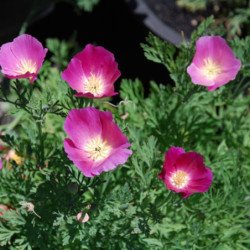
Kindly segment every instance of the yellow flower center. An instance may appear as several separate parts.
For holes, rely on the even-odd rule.
[[[217,62],[210,58],[206,58],[205,60],[204,58],[202,70],[203,75],[207,77],[210,80],[212,80],[216,78],[222,71],[221,67]]]
[[[85,151],[90,159],[96,162],[101,161],[108,157],[109,156],[112,149],[112,147],[105,141],[100,137],[95,137],[97,138],[92,139],[87,143],[85,147]]]
[[[186,172],[179,170],[177,171],[171,176],[170,180],[172,184],[173,185],[178,188],[183,188],[188,184],[189,178],[188,174]]]
[[[22,59],[17,67],[18,68],[17,71],[19,74],[24,74],[28,72],[31,73],[36,73],[37,67],[36,63],[29,59],[23,59],[23,61]]]
[[[91,74],[91,76],[85,81],[85,85],[84,87],[86,92],[88,92],[92,94],[97,97],[102,95],[104,91],[104,87],[103,82],[101,78],[93,74]]]

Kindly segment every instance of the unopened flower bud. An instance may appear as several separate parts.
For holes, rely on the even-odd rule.
[[[32,212],[33,213],[39,218],[41,218],[35,211],[34,209],[35,207],[33,203],[29,202],[22,201],[21,203],[20,201],[20,205],[23,206],[21,207],[27,210],[28,212]]]
[[[27,211],[32,212],[34,211],[34,204],[33,204],[29,202],[28,201],[27,205],[26,209],[27,207]]]
[[[8,211],[9,209],[10,208],[5,205],[1,204],[0,205],[0,217],[4,215],[4,212]]]
[[[82,211],[78,213],[76,217],[77,221],[79,221],[81,223],[87,223],[85,222],[89,221],[90,217],[89,217],[88,213],[85,213],[84,218],[83,216],[83,212]]]

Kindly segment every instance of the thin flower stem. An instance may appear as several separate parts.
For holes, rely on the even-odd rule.
[[[33,212],[40,220],[41,218],[41,216],[39,215],[33,210]]]
[[[40,143],[40,147],[39,151],[40,149],[39,157],[38,161],[40,166],[42,167],[44,164],[44,143],[42,129],[42,124],[39,120],[39,122],[37,122],[38,131],[38,135]]]
[[[26,108],[28,107],[21,106],[23,105],[16,103],[18,102],[14,102],[6,98],[7,99],[0,98],[1,103],[2,102],[6,102],[16,106],[19,107],[19,108],[24,110],[31,115],[32,115],[32,112],[28,109]]]
[[[243,81],[247,78],[243,77],[242,78],[239,83],[238,83],[236,88],[234,92],[234,96],[236,97],[240,92],[241,94],[242,88],[243,90],[245,86],[244,85],[242,86]]]

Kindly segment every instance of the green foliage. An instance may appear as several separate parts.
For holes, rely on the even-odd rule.
[[[10,208],[0,219],[0,249],[166,249],[176,250],[197,249],[250,249],[248,219],[249,213],[250,143],[249,84],[250,38],[232,40],[231,45],[242,64],[242,69],[235,80],[213,92],[208,92],[204,88],[193,85],[185,70],[193,58],[195,40],[200,36],[206,34],[219,34],[220,30],[211,30],[212,19],[207,19],[193,35],[190,44],[183,43],[178,49],[150,34],[146,43],[142,45],[146,57],[154,62],[163,64],[169,72],[173,82],[156,83],[152,81],[150,92],[145,98],[143,83],[139,80],[122,79],[120,92],[121,102],[116,106],[105,100],[93,100],[76,98],[65,82],[60,79],[60,68],[66,63],[71,46],[56,40],[48,40],[48,46],[53,54],[51,60],[45,63],[37,81],[32,86],[25,80],[11,81],[9,94],[2,88],[0,100],[10,104],[9,112],[14,116],[10,126],[1,126],[2,139],[6,145],[15,150],[17,154],[23,158],[23,162],[19,164],[13,160],[4,163],[4,167],[0,172],[0,202]],[[114,170],[91,179],[85,177],[67,158],[63,149],[63,140],[65,136],[63,125],[65,117],[70,109],[90,106],[112,111],[116,121],[129,138],[133,154],[127,163]],[[184,147],[188,151],[197,151],[204,155],[206,164],[215,172],[212,186],[207,193],[194,195],[184,200],[179,195],[169,191],[157,177],[161,170],[165,151],[172,145]],[[86,223],[81,223],[76,220],[76,215],[81,211],[89,214],[90,220]],[[28,211],[23,204],[32,203],[34,208]]]
[[[51,38],[46,40],[46,46],[51,53],[53,54],[51,60],[51,62],[61,69],[64,69],[67,65],[68,62],[70,58],[75,52],[77,45],[75,42],[75,37],[72,37],[72,39],[68,41],[60,41],[57,39],[51,39]]]
[[[74,0],[78,6],[80,8],[88,12],[91,12],[95,6],[96,5],[98,4],[100,0]]]
[[[231,13],[229,20],[229,25],[230,29],[229,33],[232,35],[239,34],[237,35],[241,35],[242,33],[242,26],[247,25],[249,24],[250,16],[250,3],[249,1],[249,6],[245,8],[237,8],[234,13]]]
[[[205,10],[206,8],[206,7],[208,0],[177,0],[176,3],[179,7],[188,9],[189,11],[194,12],[198,10]]]

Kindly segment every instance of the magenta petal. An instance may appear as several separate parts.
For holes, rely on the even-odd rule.
[[[115,150],[112,153],[106,160],[96,167],[92,169],[92,173],[95,175],[99,175],[99,174],[104,171],[106,172],[114,169],[118,166],[117,165],[123,164],[127,161],[128,157],[132,154],[132,151],[128,149],[127,148],[131,145],[129,144],[124,144],[123,146]]]
[[[38,73],[41,67],[47,52],[47,49],[44,49],[42,45],[38,40],[31,36],[26,34],[23,34],[16,38],[11,42],[5,44],[1,46],[0,53],[0,64],[1,70],[4,75],[9,78],[28,78],[32,83],[36,78]]]
[[[196,51],[193,59],[193,63],[196,65],[202,65],[203,63],[204,58],[209,58],[219,59],[219,60],[225,56],[225,51],[228,52],[228,47],[232,56],[233,54],[223,38],[219,36],[204,36],[199,38],[196,42]]]
[[[187,71],[187,72],[190,76],[193,83],[198,85],[207,86],[214,86],[216,84],[214,80],[212,79],[207,79],[202,73],[202,72],[198,66],[193,63],[190,63],[192,64],[188,66]]]
[[[101,124],[100,122],[100,118],[98,114],[99,111],[94,108],[86,108],[84,109],[74,109],[70,111],[65,121],[64,128],[65,131],[73,142],[80,148],[84,147],[85,142],[90,138],[94,137],[96,134],[100,134],[102,130]]]
[[[93,174],[92,171],[94,164],[93,162],[87,161],[73,161],[74,163],[77,167],[84,175],[84,176],[89,177],[93,177],[97,174]]]
[[[128,143],[128,139],[127,138],[122,132],[118,126],[114,123],[112,113],[110,112],[102,112],[101,114],[100,112],[100,117],[102,125],[102,138],[109,142],[110,146],[111,144],[113,148],[117,148],[123,145]]]
[[[81,149],[77,148],[74,144],[70,139],[65,139],[64,142],[64,146],[65,152],[66,152],[68,157],[77,167],[80,171],[84,173],[84,175],[88,177],[92,177],[94,176],[91,172],[91,167],[93,166],[93,162],[88,161],[87,156],[86,158],[85,152]]]
[[[85,176],[90,177],[101,174],[104,171],[109,171],[126,162],[128,158],[133,152],[127,148],[130,146],[127,138],[123,134],[117,125],[114,123],[112,115],[110,112],[102,112],[92,107],[87,108],[71,110],[68,115],[65,122],[64,128],[69,138],[64,139],[64,148],[69,159],[82,171]]]
[[[227,71],[223,72],[218,78],[217,82],[213,85],[208,87],[208,90],[211,91],[215,90],[220,87],[224,85],[230,81],[235,79],[237,75],[237,74],[241,67],[241,63],[240,60],[236,59],[232,61],[232,64],[234,65],[229,66]]]
[[[182,198],[186,199],[187,198],[191,195],[192,195],[192,193],[187,191],[188,192],[180,192],[180,193],[182,197]]]
[[[104,74],[111,81],[110,76],[112,76],[117,73],[118,67],[117,69],[117,64],[115,61],[114,55],[110,52],[104,48],[100,46],[94,46],[90,44],[88,44],[84,49],[75,56],[80,62],[81,60],[83,71],[84,69],[84,73],[88,76],[93,73],[96,74]]]
[[[165,159],[163,169],[159,176],[160,179],[164,179],[166,174],[170,174],[172,172],[176,170],[175,165],[175,163],[179,156],[185,153],[185,150],[183,148],[179,147],[171,147],[165,154]]]
[[[65,139],[64,142],[64,146],[65,152],[66,152],[69,159],[73,161],[81,161],[83,159],[84,153],[82,149],[76,147],[72,140],[68,139]]]
[[[120,74],[118,67],[113,54],[107,50],[100,46],[95,46],[88,44],[82,51],[73,57],[68,66],[62,73],[62,77],[70,86],[72,88],[77,91],[76,97],[99,98],[110,97],[116,94],[114,91],[114,82],[119,78]]]
[[[96,97],[92,94],[88,92],[87,93],[83,94],[85,93],[78,93],[74,95],[77,97],[83,97],[92,99],[94,98],[98,99],[99,98],[103,98],[110,97],[114,96],[118,94],[117,92],[112,93],[111,91],[109,94],[110,95],[104,95],[100,97]]]
[[[0,161],[0,171],[2,169],[3,165],[1,158]]]
[[[165,155],[165,160],[167,165],[172,166],[174,165],[179,157],[185,153],[185,150],[183,148],[179,147],[170,147],[170,148]]]
[[[80,92],[76,94],[73,96],[79,97],[83,97],[92,99],[96,97],[92,94],[88,92],[86,93],[85,93]]]
[[[189,184],[188,187],[189,192],[193,193],[198,192],[206,192],[210,188],[212,181],[213,177],[213,173],[212,172],[209,168],[205,168],[202,175],[198,176],[195,177],[197,178],[192,179]]]
[[[47,52],[47,49],[44,49],[41,43],[35,38],[29,35],[24,34],[14,39],[13,43],[15,43],[15,46],[11,46],[13,54],[18,58],[25,58],[33,60],[36,64],[37,68],[40,69],[43,61]]]
[[[77,59],[76,58],[72,58],[67,68],[63,71],[61,75],[62,79],[68,83],[72,89],[76,90],[78,92],[84,92],[84,88],[83,83],[84,75],[81,62]]]
[[[177,159],[176,164],[176,169],[186,171],[184,172],[188,172],[193,178],[195,178],[197,174],[198,176],[204,173],[205,169],[204,161],[203,157],[199,154],[195,152],[189,152],[182,155]]]

